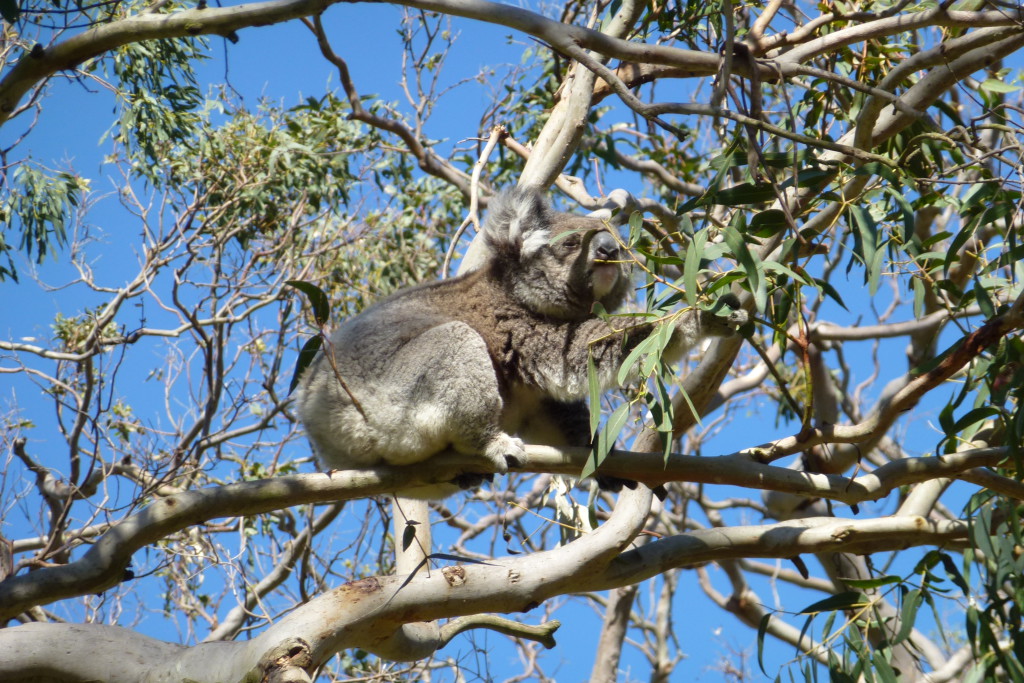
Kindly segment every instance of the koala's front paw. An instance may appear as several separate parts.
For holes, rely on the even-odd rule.
[[[502,474],[506,473],[509,467],[519,467],[525,460],[525,447],[522,440],[501,432],[485,447],[484,455],[493,465],[497,473]]]

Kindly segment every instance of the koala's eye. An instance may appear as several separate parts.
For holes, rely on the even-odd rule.
[[[579,248],[581,243],[581,237],[575,234],[570,236],[563,240],[563,244],[567,250],[575,250]]]

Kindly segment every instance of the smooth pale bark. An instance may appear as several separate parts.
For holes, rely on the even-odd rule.
[[[305,503],[324,502],[376,495],[408,487],[411,482],[449,482],[462,471],[461,458],[444,456],[433,461],[429,479],[414,467],[350,471],[332,474],[304,474],[188,491],[163,498],[106,531],[81,558],[63,566],[46,567],[0,581],[0,618],[11,619],[28,608],[107,589],[119,583],[134,551],[200,521],[230,516],[255,514]],[[941,477],[956,476],[977,468],[994,466],[1009,455],[1005,448],[982,448],[939,457],[909,458],[887,464],[870,473],[851,479],[842,476],[810,473],[759,463],[740,453],[718,457],[672,456],[666,464],[662,453],[613,453],[601,468],[604,473],[658,483],[675,480],[702,483],[726,484],[794,493],[851,503],[878,499],[898,487]],[[577,475],[591,452],[583,448],[561,450],[547,447],[529,447],[527,462],[518,470]],[[1019,494],[1021,488],[1007,479],[1004,493]]]
[[[595,531],[566,546],[518,558],[497,559],[485,565],[451,566],[414,577],[375,577],[349,583],[322,594],[286,615],[249,641],[204,643],[188,648],[156,641],[119,627],[95,625],[30,624],[0,631],[0,680],[11,680],[26,673],[25,653],[29,653],[29,670],[35,675],[78,677],[82,658],[95,644],[121,647],[117,657],[107,656],[89,675],[104,681],[238,681],[258,668],[261,678],[275,662],[301,662],[298,667],[309,673],[343,648],[360,647],[392,660],[415,660],[425,657],[442,644],[440,629],[429,623],[440,618],[491,611],[522,612],[553,596],[573,592],[579,577],[597,577],[626,549],[645,524],[652,499],[651,490],[640,487],[621,495],[608,521]]]
[[[915,516],[854,520],[823,517],[776,524],[709,529],[661,539],[630,549],[631,542],[643,527],[652,497],[649,490],[640,486],[636,492],[623,493],[609,521],[596,530],[565,546],[551,550],[513,558],[497,558],[486,564],[455,565],[412,577],[375,577],[352,582],[319,596],[285,616],[251,640],[184,647],[156,641],[119,627],[82,624],[31,624],[0,630],[0,679],[11,680],[32,670],[36,675],[69,676],[78,681],[86,653],[117,647],[115,655],[85,666],[86,675],[108,681],[237,681],[250,672],[266,673],[275,662],[310,672],[342,648],[359,647],[393,660],[416,659],[426,656],[446,641],[432,624],[409,624],[483,612],[522,612],[556,595],[623,587],[672,569],[725,558],[792,557],[804,553],[839,552],[878,552],[920,545],[939,545],[968,538],[967,522],[934,522]]]

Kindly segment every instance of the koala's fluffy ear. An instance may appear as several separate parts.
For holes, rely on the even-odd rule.
[[[491,201],[483,230],[487,245],[494,254],[516,258],[527,257],[549,244],[550,239],[551,209],[545,198],[537,189],[530,187],[517,187],[500,192]]]

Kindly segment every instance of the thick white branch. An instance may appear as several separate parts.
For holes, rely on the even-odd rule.
[[[781,61],[804,63],[824,54],[831,53],[849,45],[933,26],[955,27],[964,28],[994,26],[1019,26],[1024,17],[1024,7],[1013,10],[1002,8],[998,10],[977,12],[949,10],[942,7],[929,10],[910,12],[850,26],[824,35],[787,50],[779,57]]]
[[[668,570],[725,558],[784,557],[823,552],[874,552],[923,545],[939,545],[968,537],[968,524],[960,521],[935,522],[912,516],[859,520],[824,517],[767,525],[708,529],[666,538],[625,550],[642,527],[651,499],[650,491],[642,488],[622,495],[610,520],[596,531],[556,550],[462,566],[449,566],[407,581],[404,577],[378,577],[352,582],[323,594],[285,616],[252,640],[228,643],[207,643],[187,648],[157,641],[118,627],[95,625],[33,624],[0,630],[0,653],[17,653],[0,655],[0,680],[25,673],[26,652],[34,674],[55,676],[72,671],[80,672],[84,661],[92,662],[91,676],[105,681],[237,680],[287,656],[309,672],[342,648],[361,647],[391,658],[416,658],[444,643],[438,629],[420,622],[484,612],[513,612],[527,610],[554,596],[630,585]],[[118,648],[108,656],[96,656],[104,647]]]
[[[51,603],[64,598],[103,591],[119,583],[134,552],[179,530],[216,518],[257,514],[304,503],[327,502],[383,494],[402,488],[404,479],[409,479],[413,472],[364,470],[325,474],[299,475],[192,490],[157,499],[147,507],[107,529],[81,558],[65,565],[40,568],[30,573],[11,576],[0,583],[0,621],[9,619],[33,606]],[[440,475],[452,479],[460,472],[458,467],[442,469]]]
[[[969,526],[965,521],[934,521],[914,516],[892,517],[858,520],[829,517],[815,517],[771,524],[709,529],[668,537],[627,552],[614,561],[603,578],[610,584],[616,586],[647,579],[670,569],[724,559],[763,558],[789,558],[808,553],[838,552],[851,553],[874,553],[922,545],[942,545],[967,538]]]
[[[123,579],[123,571],[135,551],[181,529],[219,517],[256,514],[299,504],[334,501],[380,494],[409,487],[411,483],[449,482],[466,469],[465,456],[434,459],[428,474],[417,467],[338,472],[333,474],[307,474],[194,490],[159,499],[139,513],[120,522],[101,536],[83,557],[66,565],[42,568],[27,574],[19,574],[0,582],[0,619],[13,617],[31,607],[110,588]],[[761,463],[741,453],[718,457],[672,456],[666,464],[661,453],[613,453],[602,466],[602,473],[653,483],[680,480],[698,483],[727,484],[827,498],[849,503],[882,498],[895,488],[940,477],[950,477],[1000,463],[1008,455],[1004,448],[987,448],[928,458],[911,458],[895,461],[854,479],[833,475],[809,473]],[[590,451],[584,448],[560,450],[547,447],[530,447],[523,469],[575,475],[580,472]]]
[[[182,10],[167,14],[141,14],[94,27],[44,50],[24,55],[0,81],[0,124],[4,123],[31,88],[58,71],[73,68],[86,61],[125,44],[152,39],[207,35],[223,35],[246,28],[267,25],[318,14],[336,2],[329,0],[271,0],[232,7]],[[686,65],[704,74],[714,73],[720,60],[717,55],[621,40],[590,29],[563,24],[526,10],[484,0],[418,0],[399,4],[497,24],[520,30],[556,46],[574,44],[589,48],[606,56],[636,61]]]

